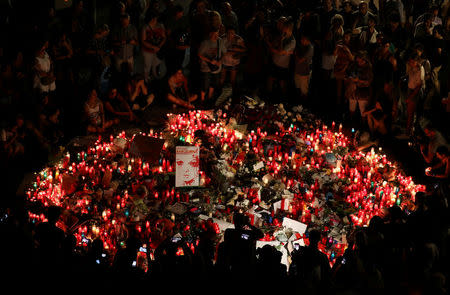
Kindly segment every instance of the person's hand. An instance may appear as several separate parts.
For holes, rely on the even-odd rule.
[[[433,175],[432,170],[432,168],[431,167],[427,167],[425,170],[425,175],[428,176],[432,176]]]

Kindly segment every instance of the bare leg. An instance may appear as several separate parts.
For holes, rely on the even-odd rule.
[[[214,93],[214,88],[210,87],[209,90],[208,95],[208,99],[211,99]]]

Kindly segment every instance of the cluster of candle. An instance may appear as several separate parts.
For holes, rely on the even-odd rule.
[[[244,164],[246,153],[253,152],[264,167],[255,172],[255,176],[260,177],[267,174],[282,181],[287,189],[294,192],[294,199],[282,208],[288,216],[308,224],[317,220],[322,209],[315,200],[325,192],[317,179],[309,184],[305,179],[305,171],[314,173],[325,172],[332,177],[333,181],[340,184],[339,194],[356,212],[349,217],[354,226],[364,226],[383,209],[396,204],[403,208],[410,207],[416,192],[424,190],[423,186],[414,184],[411,178],[406,176],[380,151],[359,152],[352,148],[352,139],[342,133],[342,124],[336,131],[334,122],[329,130],[326,125],[305,126],[292,124],[281,128],[274,134],[269,134],[260,127],[243,134],[227,124],[227,115],[222,113],[218,119],[208,111],[191,111],[180,115],[169,114],[169,126],[165,132],[157,133],[151,131],[141,135],[159,138],[166,136],[178,139],[187,144],[201,144],[195,136],[196,131],[201,130],[214,139],[214,144],[220,147],[230,167],[237,171]],[[143,159],[129,155],[128,149],[134,137],[122,133],[105,141],[99,138],[92,147],[73,155],[67,154],[58,165],[45,168],[36,176],[36,180],[26,193],[30,202],[38,202],[45,206],[58,206],[78,214],[88,214],[91,218],[82,225],[78,225],[73,233],[80,245],[86,245],[91,239],[100,238],[108,250],[113,254],[126,238],[131,225],[146,243],[151,244],[151,233],[155,225],[144,219],[134,221],[130,211],[133,205],[130,195],[136,191],[136,187],[159,174],[173,174],[175,155],[165,143],[158,164],[146,163]],[[190,200],[188,192],[176,190],[173,184],[149,186],[148,197],[171,203]],[[330,237],[324,237],[320,246],[331,260],[345,250],[345,241],[337,241]],[[132,184],[125,189],[115,191],[109,188],[110,179],[133,178]],[[241,188],[246,198],[256,205],[261,202],[258,192],[250,188]],[[326,158],[327,154],[338,154],[339,149],[348,149],[346,153],[338,156],[338,164],[331,167]],[[40,212],[28,212],[32,222],[43,222],[46,216]],[[200,171],[201,185],[208,186],[213,176]],[[393,169],[392,179],[386,179],[381,171],[387,167]],[[108,208],[98,201],[108,195]],[[114,162],[117,153],[124,155],[120,161]],[[124,142],[122,149],[117,149],[117,140]],[[273,225],[281,225],[277,218],[272,218]],[[295,187],[302,187],[301,191],[293,191]],[[281,171],[290,170],[289,176]],[[267,149],[267,141],[273,144]],[[98,196],[99,188],[104,192]],[[336,224],[342,221],[333,219]],[[293,139],[286,144],[288,138]],[[323,230],[329,230],[328,225]]]

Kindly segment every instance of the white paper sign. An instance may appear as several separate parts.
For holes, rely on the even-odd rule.
[[[214,223],[216,223],[219,227],[220,231],[223,232],[228,229],[234,229],[235,227],[233,223],[226,222],[226,221],[214,218],[212,218]],[[211,217],[205,216],[207,215],[200,214],[199,217],[202,220],[207,220]]]
[[[300,234],[304,234],[307,228],[307,225],[298,221],[286,217],[283,219],[283,223],[282,225],[287,228],[291,228],[294,231],[299,233]]]
[[[176,146],[176,162],[175,179],[175,183],[176,187],[184,187],[199,186],[199,147],[195,146]]]

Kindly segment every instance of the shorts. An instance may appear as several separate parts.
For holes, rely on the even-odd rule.
[[[289,68],[283,68],[278,66],[274,64],[272,64],[270,68],[270,71],[269,76],[275,78],[279,80],[289,80]]]
[[[351,113],[354,113],[356,110],[356,106],[359,105],[359,108],[361,116],[363,116],[363,115],[366,110],[368,104],[368,100],[354,99],[349,99],[349,109]]]
[[[209,91],[209,88],[217,88],[219,84],[220,74],[220,72],[215,74],[214,74],[210,72],[202,72],[201,75],[201,90],[205,92]]]
[[[223,70],[232,71],[237,71],[239,66],[239,64],[234,66],[223,65]]]

